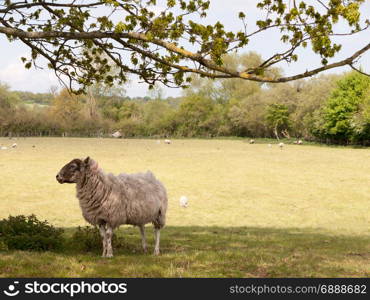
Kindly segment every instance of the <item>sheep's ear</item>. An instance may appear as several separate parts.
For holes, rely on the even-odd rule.
[[[84,164],[87,165],[88,165],[90,161],[90,157],[89,156],[84,160]]]

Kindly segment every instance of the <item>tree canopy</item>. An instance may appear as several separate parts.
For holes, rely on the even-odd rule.
[[[342,79],[338,81],[336,88],[325,104],[317,119],[319,120],[317,125],[316,134],[327,139],[332,142],[341,143],[346,143],[350,142],[359,143],[370,140],[370,120],[369,116],[370,106],[370,78],[356,73],[350,73]]]
[[[200,0],[161,0],[162,11],[155,13],[151,7],[158,5],[157,0],[112,0],[90,1],[77,0],[69,1],[41,0],[15,1],[6,0],[0,4],[0,33],[6,35],[10,41],[19,40],[31,49],[31,56],[22,58],[26,68],[36,67],[40,56],[47,60],[49,68],[53,69],[58,77],[68,82],[70,89],[81,92],[95,82],[104,82],[109,85],[115,82],[121,84],[127,82],[129,74],[136,74],[143,81],[153,87],[158,81],[170,87],[187,86],[191,80],[191,73],[210,78],[236,78],[253,81],[273,83],[286,82],[311,76],[326,70],[346,65],[352,66],[360,56],[370,49],[370,42],[359,48],[347,58],[331,63],[327,62],[340,51],[341,45],[334,42],[332,37],[352,35],[370,28],[370,21],[360,16],[360,6],[365,0],[318,0],[314,1],[288,0],[257,0],[257,7],[264,12],[264,17],[253,24],[256,28],[253,32],[244,11],[235,18],[240,18],[241,30],[234,32],[226,30],[221,22],[206,25],[202,18],[206,18],[210,5],[210,1]],[[285,46],[285,50],[271,49],[271,57],[264,58],[258,65],[244,66],[240,69],[224,63],[225,55],[247,47],[255,37],[269,30],[278,30],[282,42]],[[310,46],[312,51],[321,57],[322,66],[291,76],[285,76],[277,72],[267,72],[270,68],[283,61],[295,63],[298,59],[298,50]],[[346,23],[347,32],[335,32],[337,22]],[[113,66],[116,72],[111,72]]]

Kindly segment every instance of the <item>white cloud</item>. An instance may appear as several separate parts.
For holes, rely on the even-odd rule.
[[[20,42],[15,42],[9,43],[5,38],[0,36],[1,51],[0,60],[0,81],[4,82],[10,86],[14,90],[25,90],[35,92],[46,92],[51,85],[58,85],[58,80],[52,71],[46,68],[42,69],[36,69],[33,67],[27,70],[21,60],[21,57],[29,57],[29,49]],[[42,64],[41,59],[39,64]]]
[[[0,81],[4,82],[10,85],[13,90],[24,90],[38,92],[46,92],[50,86],[58,84],[58,81],[55,75],[49,70],[26,69],[21,62],[11,62],[4,67],[0,69]]]

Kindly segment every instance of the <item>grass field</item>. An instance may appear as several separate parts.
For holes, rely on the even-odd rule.
[[[370,276],[370,150],[308,145],[287,145],[282,151],[275,145],[270,148],[265,144],[249,144],[242,140],[174,140],[172,145],[157,144],[155,140],[135,140],[55,138],[19,138],[16,149],[0,150],[1,185],[0,194],[0,217],[22,214],[36,214],[38,218],[47,220],[54,225],[66,228],[66,235],[70,234],[77,225],[87,225],[82,217],[73,185],[61,185],[56,182],[55,175],[63,165],[72,159],[90,156],[99,162],[100,166],[110,173],[152,171],[167,187],[169,198],[167,226],[162,233],[162,254],[158,257],[141,253],[138,229],[124,226],[116,233],[124,238],[125,244],[118,248],[113,259],[101,259],[98,253],[80,253],[73,251],[36,253],[17,251],[0,251],[0,276],[27,276],[156,277],[302,277],[306,276],[327,277]],[[179,206],[180,195],[186,195],[189,199],[189,207],[185,209]],[[15,141],[2,138],[0,144],[8,146]],[[150,234],[149,246],[153,246],[153,239]]]

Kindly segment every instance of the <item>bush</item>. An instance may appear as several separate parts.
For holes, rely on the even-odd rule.
[[[86,252],[95,252],[102,249],[102,240],[99,231],[96,227],[91,227],[88,226],[84,227],[78,227],[76,231],[74,233],[71,239],[72,248],[75,250]]]
[[[48,224],[48,222],[38,220],[35,215],[26,216],[22,215],[17,216],[9,216],[9,218],[0,221],[0,241],[1,249],[7,249],[11,250],[13,249],[22,250],[41,251],[56,250],[61,248],[63,244],[63,230]]]
[[[97,252],[102,251],[102,239],[100,235],[99,229],[96,227],[87,226],[83,227],[78,227],[72,236],[71,241],[71,248],[83,252]],[[122,243],[120,239],[114,234],[112,238],[112,244],[115,248],[119,247]]]

